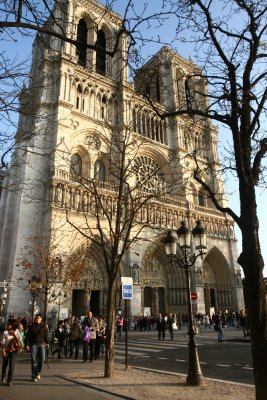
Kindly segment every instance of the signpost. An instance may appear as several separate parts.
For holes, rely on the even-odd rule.
[[[130,277],[123,277],[121,278],[122,290],[122,299],[124,299],[131,300],[133,297],[133,279]]]
[[[121,289],[122,297],[125,301],[125,369],[127,369],[128,365],[128,319],[127,300],[133,299],[133,281],[132,277],[121,277]]]

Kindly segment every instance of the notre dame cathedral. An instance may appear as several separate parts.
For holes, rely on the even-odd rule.
[[[228,205],[219,171],[220,164],[217,152],[218,129],[205,119],[189,115],[170,115],[165,118],[160,117],[173,109],[183,109],[197,102],[204,104],[206,100],[199,94],[207,89],[201,78],[187,79],[199,67],[167,47],[162,48],[129,80],[128,52],[129,40],[126,33],[120,34],[121,17],[94,0],[68,1],[60,8],[54,10],[54,14],[62,23],[62,29],[73,39],[73,43],[38,34],[33,45],[33,54],[29,85],[23,89],[20,98],[21,107],[17,136],[20,140],[15,150],[9,170],[5,172],[0,201],[0,280],[18,281],[21,271],[17,267],[20,257],[30,238],[60,229],[62,237],[60,244],[65,252],[71,248],[70,243],[75,241],[73,231],[66,220],[70,217],[80,228],[84,214],[91,215],[89,225],[92,230],[97,224],[92,212],[98,207],[92,200],[91,186],[100,189],[99,200],[109,215],[116,215],[115,193],[117,189],[107,159],[111,147],[110,130],[121,127],[130,134],[134,156],[131,149],[127,155],[128,166],[134,160],[133,174],[129,177],[130,185],[141,185],[144,193],[151,193],[155,188],[165,194],[143,204],[135,218],[143,228],[139,239],[128,251],[119,274],[116,304],[117,310],[123,308],[119,288],[121,276],[133,278],[133,298],[129,305],[131,314],[155,314],[159,312],[187,312],[187,302],[184,271],[172,265],[168,261],[161,238],[164,232],[177,230],[183,220],[191,230],[200,219],[207,230],[207,251],[203,258],[199,258],[191,270],[192,291],[198,293],[193,311],[203,313],[220,310],[239,310],[244,307],[243,292],[233,220],[227,214],[219,212],[189,171],[195,160],[186,155],[194,154],[218,194],[217,199],[224,208]],[[81,316],[89,306],[96,315],[107,313],[107,272],[99,251],[85,243],[88,259],[85,276],[74,282],[64,299],[64,307],[68,316],[74,315]],[[29,311],[30,290],[14,285],[10,289],[4,312],[23,316]],[[59,305],[49,304],[48,312]],[[79,237],[79,246],[83,246],[83,238]],[[86,44],[97,45],[94,49]],[[101,224],[106,224],[103,216]]]

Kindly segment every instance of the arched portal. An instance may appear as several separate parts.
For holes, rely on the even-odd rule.
[[[84,315],[90,309],[95,316],[103,315],[107,315],[107,300],[108,277],[106,267],[100,250],[96,245],[92,244],[86,249],[85,268],[84,274],[79,282],[75,283],[72,287],[72,315],[80,317]],[[120,308],[120,276],[118,276],[117,292],[116,293],[116,308]]]
[[[217,247],[213,247],[207,254],[204,260],[203,265],[203,286],[204,290],[205,310],[206,314],[214,311],[234,309],[234,300],[232,294],[232,286],[231,273],[229,265],[225,257]]]
[[[184,271],[169,263],[165,251],[164,245],[157,239],[155,242],[147,247],[142,260],[140,272],[140,277],[142,297],[142,306],[144,315],[148,314],[153,315],[157,315],[159,312],[163,314],[170,312],[176,313],[186,306],[186,284]]]

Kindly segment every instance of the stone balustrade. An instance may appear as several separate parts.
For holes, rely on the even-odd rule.
[[[186,221],[188,227],[192,229],[198,219],[201,219],[210,236],[234,238],[234,232],[233,221],[217,210],[209,208],[205,208],[200,211],[198,206],[188,202],[178,201],[174,199],[164,197],[161,199],[151,200],[139,210],[136,216],[136,222],[166,229],[176,229],[180,227],[181,221]],[[52,202],[54,206],[64,209],[69,210],[88,213],[94,216],[99,211],[104,216],[112,219],[116,214],[117,204],[114,187],[110,182],[102,181],[94,181],[94,184],[101,190],[97,191],[99,196],[98,200],[101,204],[98,209],[93,195],[93,191],[89,191],[87,186],[75,182],[67,181],[68,173],[60,172],[58,170],[52,180]]]

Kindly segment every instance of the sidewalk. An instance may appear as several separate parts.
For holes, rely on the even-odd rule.
[[[66,400],[75,398],[71,394],[71,387],[78,384],[84,387],[96,389],[99,391],[99,397],[103,393],[115,394],[115,399],[125,399],[134,400],[162,398],[166,400],[172,399],[183,400],[207,400],[207,398],[213,398],[227,396],[227,400],[255,400],[254,386],[249,385],[234,384],[230,382],[206,379],[204,387],[191,387],[186,385],[186,376],[179,374],[170,374],[163,371],[159,372],[139,368],[129,367],[126,371],[123,365],[117,364],[112,378],[104,378],[104,359],[99,359],[90,363],[85,364],[80,361],[63,359],[61,360],[50,360],[48,369],[44,364],[41,380],[36,383],[32,383],[30,377],[30,368],[29,355],[23,356],[19,355],[16,361],[14,379],[14,384],[11,388],[7,387],[1,387],[0,398],[1,400],[8,397],[9,400],[26,400],[63,398]],[[99,399],[98,394],[92,398]],[[81,395],[78,400],[82,400]]]
[[[179,374],[171,374],[163,371],[159,372],[133,367],[129,367],[126,371],[123,365],[117,364],[113,378],[103,378],[104,368],[104,360],[101,359],[90,365],[88,370],[72,373],[63,374],[65,378],[73,380],[76,382],[116,394],[118,398],[124,398],[137,400],[146,399],[165,398],[163,399],[191,400],[195,398],[198,400],[205,400],[208,398],[227,396],[227,400],[255,400],[255,391],[254,386],[250,385],[233,384],[232,382],[221,381],[209,379],[205,379],[205,386],[201,387],[191,387],[186,385],[186,376]],[[228,329],[226,340],[233,341],[250,341],[250,338],[244,338],[240,330]],[[216,341],[217,334],[214,330],[204,331],[196,336],[196,340],[202,336],[212,335]],[[187,331],[183,330],[176,333],[178,335],[185,335]],[[135,333],[130,330],[129,334],[130,336]]]
[[[191,387],[186,385],[186,376],[179,374],[170,374],[163,371],[158,372],[151,370],[133,367],[129,367],[126,371],[124,365],[116,363],[113,378],[104,378],[104,356],[92,363],[82,364],[81,360],[57,359],[50,358],[48,366],[44,365],[42,373],[42,379],[36,383],[32,383],[30,377],[30,359],[28,353],[19,353],[16,360],[13,387],[1,387],[0,400],[8,397],[9,400],[35,400],[61,398],[73,400],[77,396],[77,384],[81,389],[78,393],[82,392],[82,388],[93,388],[99,390],[99,396],[93,395],[96,400],[105,392],[113,394],[115,399],[128,399],[135,400],[159,398],[181,400],[205,400],[211,398],[227,396],[227,400],[255,400],[254,386],[237,384],[230,382],[209,379],[205,378],[205,387]],[[244,340],[240,331],[229,331],[227,340]],[[213,335],[216,339],[216,333],[210,331],[197,335],[197,340],[199,336]],[[184,330],[178,334],[186,334]],[[81,393],[79,400],[84,398]],[[135,335],[132,330],[129,335]]]

